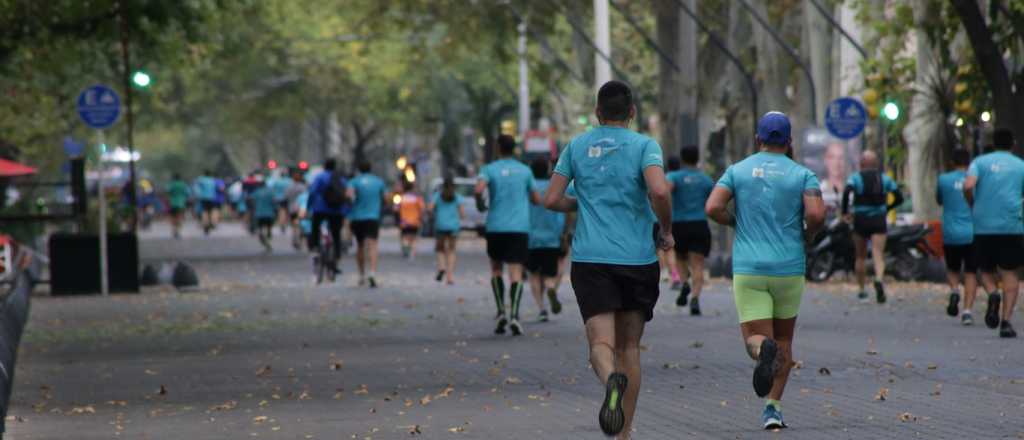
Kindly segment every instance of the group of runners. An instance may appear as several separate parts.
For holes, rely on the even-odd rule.
[[[597,418],[606,435],[629,438],[641,383],[640,340],[658,301],[663,268],[673,267],[680,292],[675,302],[699,316],[705,259],[712,239],[707,218],[736,230],[732,251],[733,295],[744,347],[752,362],[752,386],[757,397],[765,398],[761,425],[767,429],[785,428],[781,402],[791,368],[795,325],[805,287],[805,245],[823,227],[826,211],[817,175],[792,159],[791,123],[785,113],[768,112],[757,121],[756,153],[730,166],[716,182],[698,169],[699,148],[685,145],[676,159],[665,160],[658,142],[628,128],[636,114],[632,90],[624,82],[610,81],[599,89],[595,114],[601,125],[577,136],[564,148],[552,170],[547,158],[524,164],[515,158],[515,138],[501,135],[497,141],[499,158],[482,169],[474,193],[477,209],[488,212],[485,235],[496,314],[495,333],[521,335],[520,307],[527,277],[542,321],[563,308],[556,294],[567,258],[571,254],[570,279],[587,335],[590,364],[606,392]],[[952,171],[939,177],[936,198],[943,207],[943,238],[950,290],[947,312],[970,326],[977,285],[975,270],[981,268],[983,286],[988,293],[985,323],[1005,337],[1017,336],[1010,323],[1018,292],[1017,270],[1024,264],[1024,225],[1021,212],[1024,189],[1024,162],[1009,152],[1015,143],[1010,130],[996,130],[991,151],[972,160],[966,149],[952,152]],[[302,207],[297,217],[307,219],[310,249],[319,247],[321,222],[338,243],[346,216],[358,245],[356,255],[360,285],[377,286],[378,239],[382,207],[393,195],[366,162],[359,165],[359,175],[347,180],[330,160],[297,199]],[[849,178],[842,199],[842,216],[853,225],[859,298],[866,301],[867,257],[870,242],[876,301],[884,304],[886,213],[903,201],[895,182],[881,171],[876,153],[864,151],[858,172]],[[464,213],[464,198],[456,192],[453,176],[445,176],[441,185],[424,198],[407,183],[398,197],[403,254],[412,258],[417,234],[425,218],[433,222],[438,282],[455,283],[456,241]]]

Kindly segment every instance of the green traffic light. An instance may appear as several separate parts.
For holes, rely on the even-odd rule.
[[[899,106],[894,102],[889,101],[885,104],[883,108],[883,114],[888,120],[893,121],[899,118],[900,112]]]
[[[140,87],[148,87],[151,82],[151,78],[146,72],[142,71],[136,71],[133,76],[132,80],[134,84]]]

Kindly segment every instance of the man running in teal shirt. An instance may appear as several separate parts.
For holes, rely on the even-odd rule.
[[[791,144],[791,126],[787,116],[779,112],[768,112],[758,122],[757,139],[760,152],[729,167],[719,180],[706,205],[706,214],[719,223],[737,228],[733,246],[733,291],[741,329],[748,355],[757,362],[753,375],[753,387],[758,397],[768,397],[762,416],[762,424],[765,429],[785,428],[780,403],[792,364],[792,343],[804,285],[805,263],[805,237],[812,237],[823,224],[825,212],[818,180],[813,172],[791,160],[786,154]],[[735,214],[728,212],[727,207],[730,200],[735,200]]]
[[[564,212],[579,211],[572,247],[571,281],[586,329],[592,368],[607,390],[598,418],[599,424],[605,434],[629,439],[640,387],[640,341],[646,322],[651,320],[659,294],[659,269],[655,248],[672,249],[674,243],[671,233],[671,193],[664,174],[664,164],[661,147],[652,139],[627,128],[636,114],[631,88],[622,82],[610,81],[599,89],[595,112],[600,126],[576,137],[562,152],[544,199],[546,208]],[[570,181],[574,184],[576,198],[564,197]],[[660,226],[658,242],[653,239],[655,219]]]
[[[963,186],[966,176],[966,170],[970,162],[970,154],[965,148],[956,148],[952,153],[953,170],[938,176],[936,197],[939,205],[943,207],[942,222],[943,248],[947,270],[946,275],[950,287],[949,302],[946,313],[955,318],[959,312],[961,273],[964,287],[964,306],[961,318],[962,325],[973,325],[972,308],[975,300],[977,285],[977,267],[973,241],[974,230],[971,208],[964,197]]]
[[[1013,133],[1007,129],[997,129],[993,136],[993,146],[996,151],[977,157],[970,165],[963,185],[965,198],[973,207],[974,242],[984,285],[989,294],[985,322],[990,329],[1000,328],[1000,337],[1013,338],[1017,335],[1010,322],[1018,296],[1019,280],[1016,272],[1024,263],[1024,225],[1022,221],[1022,195],[1024,191],[1024,162],[1010,152],[1015,143]],[[993,274],[997,269],[1002,282],[1002,294],[997,290]]]
[[[174,239],[179,239],[184,214],[191,191],[188,186],[182,179],[179,173],[175,173],[167,188],[173,235]]]
[[[378,238],[382,203],[386,202],[387,195],[385,183],[382,179],[371,173],[371,164],[367,161],[363,161],[358,164],[359,174],[349,182],[347,191],[349,199],[354,201],[350,215],[350,229],[357,242],[356,260],[359,273],[359,285],[361,286],[368,281],[370,287],[374,288],[378,285],[375,276],[378,259]],[[367,259],[369,264],[369,277],[366,276]]]
[[[851,195],[853,195],[853,213],[852,220],[854,232],[853,238],[855,247],[855,271],[859,289],[858,298],[862,301],[868,301],[868,295],[865,290],[866,274],[867,242],[871,240],[874,269],[874,279],[873,284],[876,294],[876,299],[879,304],[886,302],[883,280],[885,269],[885,252],[887,233],[886,213],[903,203],[902,195],[894,181],[881,171],[878,155],[870,150],[862,152],[860,163],[861,170],[850,177],[847,182],[842,199],[841,212],[850,221],[847,214]],[[890,204],[887,199],[889,194],[894,194],[894,201]]]
[[[704,259],[708,256],[711,246],[711,236],[704,210],[705,205],[714,185],[712,179],[696,167],[699,161],[699,149],[695,144],[681,147],[680,156],[684,166],[680,170],[669,173],[667,177],[672,193],[672,231],[675,242],[676,262],[679,274],[684,283],[676,304],[681,307],[687,305],[687,297],[691,292],[691,283],[688,278],[692,279],[692,298],[689,302],[691,315],[697,316],[701,315],[699,300],[703,285]]]
[[[530,230],[529,205],[539,203],[539,197],[535,192],[535,183],[530,168],[515,159],[515,138],[502,134],[498,139],[499,159],[482,168],[475,190],[478,206],[484,207],[482,198],[485,189],[489,196],[489,202],[485,208],[488,212],[486,226],[487,253],[491,261],[492,277],[491,282],[498,312],[495,334],[504,334],[507,324],[515,336],[522,335],[522,327],[518,319],[523,287],[522,283],[523,267],[528,257],[528,234]],[[507,263],[510,282],[511,321],[507,318],[504,299],[503,267]]]
[[[550,210],[538,205],[532,205],[530,209],[531,230],[529,237],[529,256],[526,265],[533,296],[540,310],[539,320],[546,323],[549,319],[548,311],[545,305],[544,296],[545,292],[550,300],[552,314],[561,313],[562,306],[557,297],[557,276],[559,272],[559,261],[565,254],[562,247],[563,239],[566,233],[566,219],[564,213]],[[546,190],[550,182],[550,160],[546,157],[539,157],[531,162],[530,166],[536,181],[536,191],[543,194]]]

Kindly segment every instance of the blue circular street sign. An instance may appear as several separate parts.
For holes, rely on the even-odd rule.
[[[840,139],[850,139],[859,136],[863,131],[867,122],[867,112],[865,108],[858,100],[848,97],[840,97],[831,102],[826,109],[825,118],[825,126],[832,135]]]
[[[82,91],[77,100],[77,109],[80,117],[85,124],[94,129],[102,129],[107,128],[114,124],[118,118],[120,113],[120,98],[114,90],[104,85],[94,85]]]

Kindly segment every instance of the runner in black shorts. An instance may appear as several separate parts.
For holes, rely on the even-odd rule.
[[[544,294],[547,293],[553,314],[560,314],[562,306],[557,297],[557,284],[561,258],[565,255],[562,246],[564,237],[567,233],[565,214],[547,209],[538,205],[530,205],[530,215],[529,256],[526,266],[533,296],[539,308],[539,321],[546,322],[549,318],[548,311],[545,305]],[[550,162],[545,156],[531,161],[531,169],[536,182],[537,192],[545,192],[549,184]]]
[[[629,86],[619,81],[609,81],[598,92],[596,115],[601,125],[573,139],[562,152],[544,199],[546,208],[563,212],[578,210],[579,214],[573,239],[571,280],[587,333],[591,366],[607,392],[597,418],[605,435],[629,438],[638,399],[641,375],[640,342],[646,322],[652,319],[659,292],[659,270],[655,248],[670,250],[674,244],[671,234],[671,195],[664,173],[661,147],[652,139],[627,128],[637,113]],[[651,240],[654,212],[661,227],[657,245]],[[565,194],[570,182],[574,184],[576,198],[567,198]]]
[[[1011,152],[1015,145],[1012,132],[1007,129],[997,129],[993,135],[993,152],[978,157],[970,164],[963,186],[964,196],[973,209],[974,240],[978,265],[982,272],[983,281],[989,293],[985,322],[989,329],[999,327],[999,336],[1005,338],[1016,338],[1016,333],[1010,322],[1015,309],[1019,286],[1017,271],[1024,263],[1024,224],[1022,220],[1022,194],[1024,190],[1024,162]],[[1002,283],[1002,292],[997,290],[993,274],[998,270]]]
[[[939,176],[937,180],[936,200],[943,207],[942,222],[942,232],[944,255],[947,269],[946,276],[950,289],[947,313],[951,318],[960,314],[962,325],[974,325],[972,310],[978,285],[976,275],[977,269],[975,247],[973,243],[974,233],[972,211],[964,196],[963,187],[966,177],[966,169],[970,162],[970,154],[965,148],[957,148],[952,151],[952,170]],[[962,278],[963,286],[963,311],[959,309],[961,295],[959,291]]]
[[[698,316],[702,314],[699,301],[704,281],[704,259],[709,255],[711,244],[711,236],[704,210],[706,202],[714,186],[714,182],[698,168],[699,156],[699,148],[695,145],[686,145],[679,151],[683,166],[679,170],[670,173],[666,176],[672,191],[673,201],[672,211],[673,219],[672,233],[675,240],[675,259],[680,277],[684,280],[676,302],[677,306],[685,306],[689,302],[691,315]],[[692,290],[692,299],[687,300]]]
[[[514,158],[516,144],[515,139],[506,134],[498,137],[499,159],[482,168],[474,191],[478,208],[482,211],[489,210],[486,223],[487,252],[491,263],[491,285],[497,309],[495,334],[504,334],[507,325],[515,336],[522,335],[522,327],[519,321],[519,308],[523,292],[522,279],[523,264],[527,261],[530,224],[530,204],[539,204],[539,197],[535,190],[535,182],[530,168]],[[505,311],[503,273],[506,263],[509,269],[511,310]],[[485,204],[483,197],[485,190],[489,196],[489,203]]]
[[[865,289],[866,275],[867,241],[871,242],[874,267],[874,279],[873,284],[876,294],[876,299],[879,304],[886,302],[883,280],[885,269],[886,213],[903,203],[903,197],[895,182],[881,171],[879,158],[873,151],[867,150],[862,153],[860,161],[861,171],[853,175],[848,179],[843,193],[841,211],[847,222],[852,220],[854,232],[853,239],[855,247],[855,270],[859,289],[858,298],[863,302],[868,301],[868,295]],[[848,215],[851,195],[853,196],[853,216]],[[893,203],[887,203],[888,194],[894,194]]]

